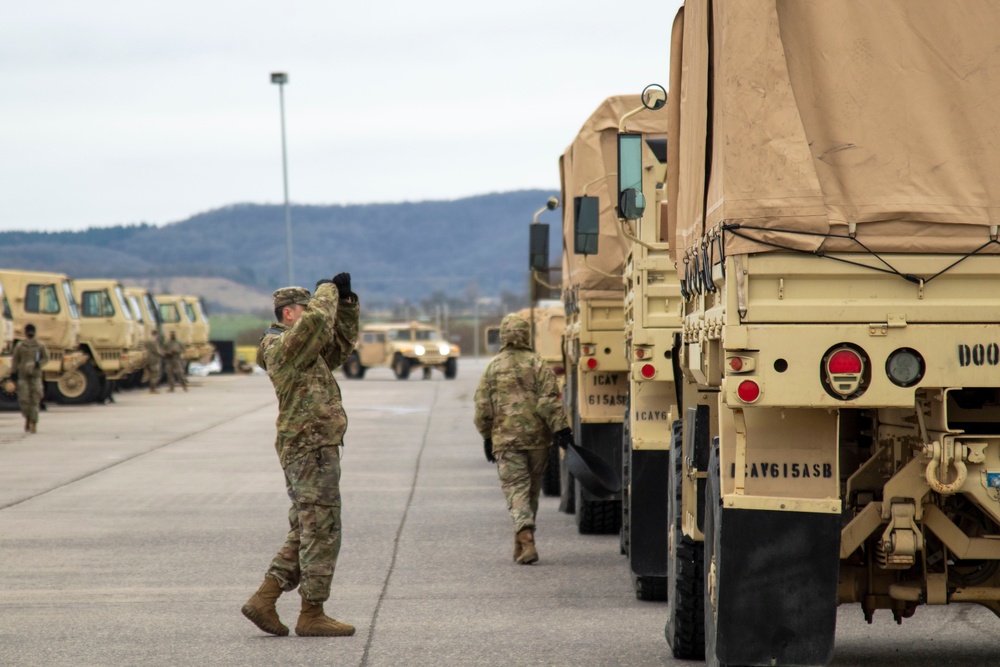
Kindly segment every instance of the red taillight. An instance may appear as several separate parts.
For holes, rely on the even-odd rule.
[[[863,364],[862,359],[858,353],[849,349],[841,349],[832,354],[827,363],[828,369],[831,374],[856,374],[862,372]]]
[[[730,369],[737,372],[743,369],[743,361],[738,357],[732,357],[729,359]]]
[[[565,370],[563,366],[554,366],[552,370],[556,376],[561,376],[565,374]]]
[[[637,348],[635,351],[635,355],[637,359],[643,359],[645,356],[645,350],[641,348]]]
[[[586,365],[588,369],[593,370],[597,368],[598,366],[598,361],[594,358],[590,358],[586,360]]]
[[[581,353],[585,356],[593,355],[595,352],[594,348],[590,346],[585,345],[581,347]]]
[[[654,377],[656,373],[655,367],[651,364],[646,364],[641,367],[640,372],[643,378],[650,379]]]
[[[737,392],[738,397],[745,403],[751,403],[756,401],[760,396],[760,389],[756,382],[749,380],[744,380],[738,385]]]

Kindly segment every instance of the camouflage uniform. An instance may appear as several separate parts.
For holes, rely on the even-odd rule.
[[[279,402],[275,448],[285,475],[287,493],[293,503],[289,511],[290,530],[285,543],[271,563],[266,575],[279,583],[284,592],[299,586],[300,595],[307,603],[320,604],[327,600],[341,543],[340,450],[347,425],[339,388],[331,372],[345,360],[358,343],[359,307],[353,294],[341,300],[336,286],[328,283],[319,287],[312,299],[304,288],[284,288],[275,292],[275,305],[308,304],[300,319],[290,328],[278,322],[266,331],[259,345],[258,361],[268,372]]]
[[[39,407],[42,397],[43,388],[42,375],[42,368],[48,359],[47,351],[44,345],[35,338],[27,338],[20,341],[13,351],[12,366],[17,376],[17,393],[20,410],[26,421],[26,431],[30,425],[37,425]]]
[[[163,352],[166,363],[167,378],[170,390],[173,391],[176,384],[180,384],[187,392],[187,384],[183,360],[183,355],[185,348],[184,344],[175,338],[172,331],[171,336],[163,348]]]
[[[530,349],[530,323],[515,315],[508,315],[502,320],[500,334],[501,350],[488,364],[475,393],[475,426],[484,439],[492,439],[492,450],[497,459],[499,477],[516,533],[526,529],[534,530],[539,495],[549,447],[554,433],[569,427],[561,404],[556,376],[540,356]]]
[[[157,388],[162,374],[162,362],[163,352],[157,335],[153,335],[145,344],[147,354],[146,361],[146,368],[148,376],[149,387],[151,392],[157,392]]]

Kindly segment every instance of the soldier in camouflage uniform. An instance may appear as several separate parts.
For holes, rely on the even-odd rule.
[[[169,339],[163,349],[163,352],[166,363],[167,377],[170,392],[174,392],[176,384],[180,384],[186,393],[188,390],[183,360],[183,356],[185,348],[184,344],[176,339],[176,335],[175,331],[170,331],[169,335]]]
[[[29,323],[25,327],[25,334],[26,338],[18,343],[14,350],[12,361],[12,366],[17,379],[17,394],[20,410],[25,419],[25,433],[37,433],[38,413],[43,391],[42,368],[48,360],[48,355],[45,346],[35,338],[36,329],[34,325]]]
[[[515,538],[514,561],[521,564],[530,564],[539,560],[534,540],[535,520],[544,470],[548,456],[547,449],[553,441],[564,448],[572,442],[572,434],[562,407],[555,375],[541,357],[530,349],[530,323],[515,315],[507,315],[502,321],[500,331],[501,350],[489,363],[478,386],[475,396],[475,426],[484,439],[484,450],[488,461],[497,463],[500,481],[514,525]]]
[[[266,331],[258,348],[258,362],[268,373],[279,401],[276,447],[292,506],[289,512],[290,531],[284,544],[271,563],[260,588],[241,609],[244,615],[266,632],[285,637],[289,629],[280,622],[274,604],[280,594],[298,587],[303,607],[294,631],[300,636],[353,636],[355,628],[324,615],[323,604],[328,598],[341,542],[340,452],[347,423],[339,388],[331,372],[351,354],[358,341],[359,307],[356,295],[351,291],[350,274],[343,273],[319,285],[312,299],[308,290],[300,287],[283,288],[274,292],[275,315],[279,321]]]
[[[162,364],[163,351],[160,343],[158,330],[154,330],[145,345],[147,354],[146,361],[146,369],[148,376],[149,387],[151,393],[158,393],[158,386],[162,372],[161,362]]]

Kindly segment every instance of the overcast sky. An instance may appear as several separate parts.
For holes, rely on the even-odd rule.
[[[163,224],[234,203],[282,203],[279,89],[270,83],[270,71],[285,70],[291,79],[285,89],[290,198],[297,204],[361,203],[453,198],[517,188],[558,188],[557,159],[592,110],[608,95],[639,92],[648,83],[667,85],[670,27],[680,1],[626,0],[616,3],[571,0],[508,0],[499,4],[459,0],[346,2],[326,0],[174,0],[170,2],[48,0],[4,4],[0,30],[0,230],[58,230],[143,222]]]

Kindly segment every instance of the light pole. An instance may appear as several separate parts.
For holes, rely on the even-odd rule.
[[[291,221],[289,201],[286,142],[285,131],[283,85],[288,83],[288,75],[284,72],[272,72],[271,77],[271,82],[278,85],[279,90],[281,128],[284,195],[285,230],[286,240],[287,285],[294,285],[293,276]]]

